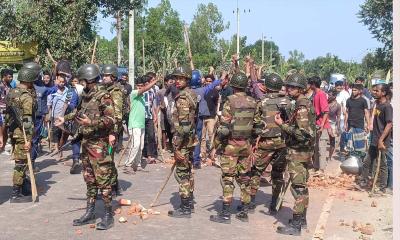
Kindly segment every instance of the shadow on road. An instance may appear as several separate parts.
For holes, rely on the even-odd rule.
[[[9,201],[12,190],[12,186],[0,186],[0,204],[2,204],[8,201]]]
[[[56,183],[56,181],[52,181],[48,180],[51,179],[53,175],[59,173],[59,171],[49,171],[45,172],[40,172],[37,174],[36,175],[36,181],[38,193],[39,196],[44,195],[46,194],[49,189],[50,189],[52,184]]]

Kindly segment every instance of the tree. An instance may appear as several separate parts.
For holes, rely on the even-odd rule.
[[[96,58],[98,63],[103,64],[116,64],[117,60],[117,40],[118,39],[114,38],[110,41],[109,41],[103,37],[98,36],[98,45],[96,53]]]
[[[281,55],[279,52],[279,47],[272,41],[265,41],[264,44],[264,64],[268,67],[268,71],[270,72],[272,71],[276,71],[276,68],[279,64],[281,59]],[[258,40],[253,44],[251,44],[245,47],[241,50],[241,55],[243,56],[247,55],[251,55],[255,61],[261,64],[262,60],[262,40]]]
[[[113,16],[117,13],[116,12],[120,11],[124,14],[128,14],[129,10],[144,8],[142,7],[147,4],[147,0],[88,0],[91,2],[99,8],[101,12],[104,16]]]
[[[38,53],[41,64],[50,65],[49,61],[46,57],[46,49],[49,49],[55,59],[59,59],[63,58],[71,60],[74,66],[76,67],[89,61],[93,46],[95,31],[94,25],[96,18],[97,8],[89,2],[84,0],[66,1],[59,0],[47,1],[21,0],[17,1],[10,1],[7,3],[1,2],[6,5],[3,11],[11,10],[11,12],[5,15],[0,14],[0,29],[8,34],[5,39],[11,40],[17,43],[25,43],[34,42],[38,43]]]
[[[287,62],[292,69],[296,69],[300,70],[304,61],[305,58],[303,53],[297,50],[292,50],[294,51],[289,51],[289,57],[287,61]]]
[[[384,0],[380,1],[372,0],[366,0],[364,4],[361,5],[361,9],[358,14],[359,18],[360,18],[362,23],[367,26],[369,30],[377,40],[383,43],[384,47],[379,51],[385,54],[385,59],[384,57],[385,64],[382,69],[387,70],[391,68],[392,64],[393,50],[393,0]]]
[[[207,5],[203,4],[198,4],[197,11],[191,24],[190,23],[189,35],[193,57],[195,67],[202,67],[206,68],[210,66],[216,66],[220,64],[222,60],[220,55],[221,51],[221,44],[222,42],[218,40],[218,34],[222,33],[227,27],[228,29],[229,24],[224,24],[222,13],[218,9],[216,5],[212,3],[208,3]]]

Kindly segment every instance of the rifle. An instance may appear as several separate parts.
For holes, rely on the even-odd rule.
[[[36,202],[39,200],[37,191],[36,182],[33,170],[31,157],[30,156],[30,152],[26,152],[27,159],[29,172],[31,180],[32,200],[32,202]],[[21,118],[21,114],[18,111],[14,106],[9,106],[8,108],[9,112],[12,117],[14,123],[18,128],[22,129],[24,139],[24,143],[27,144],[28,143],[26,135],[25,127],[24,126]]]
[[[79,134],[78,136],[73,139],[69,140],[54,153],[53,152],[50,156],[52,157],[55,156],[61,152],[67,147],[72,144],[76,143],[82,140],[82,135]]]
[[[280,112],[280,116],[284,122],[287,122],[289,119],[289,117],[285,107],[281,106],[280,107],[277,103],[276,106],[279,112]]]
[[[283,202],[284,198],[284,197],[289,189],[291,188],[292,182],[291,177],[288,182],[286,184],[284,189],[280,193],[278,197],[276,207],[275,206],[276,211],[280,211],[279,210]]]

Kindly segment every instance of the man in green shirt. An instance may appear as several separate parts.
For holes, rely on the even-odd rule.
[[[124,164],[127,171],[130,166],[135,173],[136,171],[141,159],[141,155],[144,144],[145,122],[145,105],[143,97],[143,93],[149,90],[158,82],[154,80],[145,85],[143,77],[139,77],[135,80],[137,89],[133,90],[130,96],[131,107],[129,115],[129,122],[128,127],[130,134],[131,138],[129,149],[130,149],[128,157]]]

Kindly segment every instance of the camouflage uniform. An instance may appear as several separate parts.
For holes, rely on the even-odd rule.
[[[197,96],[190,88],[182,89],[175,98],[175,104],[172,117],[175,130],[173,140],[173,144],[175,151],[180,151],[185,157],[185,161],[177,161],[176,166],[175,178],[179,184],[179,193],[182,198],[189,198],[194,190],[194,179],[192,169],[193,148],[198,141],[196,135],[194,134],[195,130],[195,120],[197,105]]]
[[[284,108],[288,113],[290,108],[290,101],[288,97],[280,97],[278,93],[268,93],[257,105],[254,123],[254,135],[259,137],[257,140],[255,154],[255,161],[251,173],[251,179],[250,183],[251,187],[251,196],[253,201],[260,185],[260,178],[270,162],[272,165],[272,170],[271,174],[272,182],[272,200],[269,210],[275,209],[277,198],[282,190],[284,185],[283,173],[286,169],[287,162],[286,159],[286,145],[281,130],[274,120],[276,114],[279,110],[279,108]]]
[[[113,166],[112,156],[108,154],[108,138],[109,134],[115,134],[115,125],[113,101],[109,93],[100,87],[96,85],[91,91],[82,95],[82,99],[76,111],[63,117],[66,121],[74,119],[77,116],[84,114],[88,116],[92,122],[90,126],[80,126],[78,131],[82,136],[82,152],[81,156],[82,160],[83,174],[87,187],[87,198],[91,201],[95,201],[97,193],[97,189],[101,190],[102,196],[105,206],[111,206],[111,178]]]
[[[21,83],[14,89],[10,90],[6,97],[6,106],[5,125],[8,130],[13,148],[13,157],[15,161],[15,165],[13,175],[13,188],[10,200],[11,203],[26,202],[30,200],[23,196],[24,192],[23,186],[25,182],[28,183],[26,179],[27,161],[28,159],[27,154],[31,154],[24,149],[25,142],[24,133],[25,129],[26,141],[31,143],[34,130],[34,126],[33,119],[35,119],[35,114],[37,106],[36,97],[36,93],[33,87],[33,82],[36,80],[41,68],[38,64],[32,62],[23,65],[23,66],[19,72],[18,79]],[[32,88],[29,90],[29,84],[32,84]]]
[[[179,209],[173,211],[169,211],[168,215],[172,217],[185,218],[190,218],[192,211],[194,211],[193,201],[194,181],[194,177],[192,167],[193,153],[194,147],[198,144],[198,140],[196,134],[195,135],[197,110],[199,101],[195,92],[188,87],[188,83],[191,77],[191,69],[188,67],[179,67],[173,71],[172,75],[180,79],[184,78],[187,84],[185,88],[179,90],[179,92],[176,96],[172,116],[172,121],[175,129],[172,142],[176,156],[181,155],[179,158],[185,158],[182,160],[175,158],[176,169],[175,172],[175,177],[179,185],[179,193],[181,200],[181,205]]]
[[[308,192],[307,181],[309,176],[307,170],[309,161],[310,161],[313,155],[313,147],[315,143],[315,117],[312,113],[312,109],[313,107],[311,101],[304,96],[300,96],[296,101],[290,123],[281,125],[281,130],[288,135],[287,145],[288,147],[288,169],[292,183],[292,193],[296,201],[293,210],[295,214],[302,214],[308,206]]]
[[[112,100],[113,100],[114,110],[115,119],[116,123],[114,126],[114,132],[119,134],[118,135],[116,141],[118,145],[118,143],[120,138],[123,138],[122,126],[123,112],[123,88],[119,83],[115,83],[106,86],[107,90],[111,96]],[[118,173],[117,169],[115,165],[114,156],[114,151],[113,150],[112,154],[113,164],[111,184],[116,187],[118,183]]]
[[[36,109],[36,94],[34,89],[26,89],[18,85],[16,89],[11,89],[8,95],[6,100],[7,104],[19,109],[22,119],[28,143],[32,141],[33,131],[33,122],[34,116]],[[6,124],[9,129],[9,133],[11,140],[13,148],[13,157],[15,160],[15,164],[13,178],[13,185],[23,186],[22,185],[25,177],[25,173],[27,169],[27,153],[24,149],[25,142],[23,133],[22,129],[11,123],[14,121],[8,113],[6,115]]]
[[[222,182],[223,192],[223,201],[227,203],[231,203],[233,199],[234,185],[234,180],[235,178],[240,187],[241,191],[241,200],[244,204],[248,204],[250,201],[250,179],[249,174],[251,167],[251,162],[249,157],[251,146],[249,139],[251,135],[253,120],[256,107],[256,102],[252,97],[248,96],[244,92],[240,92],[233,95],[229,96],[227,101],[224,105],[221,118],[220,126],[217,131],[217,141],[224,144],[224,151],[221,157]],[[231,136],[226,135],[222,132],[228,132],[232,131]]]
[[[302,94],[300,94],[296,99],[295,103],[292,108],[291,115],[289,122],[281,125],[280,126],[282,130],[287,136],[286,144],[288,148],[288,154],[287,158],[288,162],[288,170],[292,184],[290,189],[295,200],[295,203],[293,209],[293,218],[286,227],[278,227],[277,232],[282,234],[293,235],[300,235],[302,226],[306,227],[306,215],[309,199],[309,194],[307,185],[307,181],[309,176],[308,171],[308,167],[313,155],[316,134],[315,117],[315,112],[311,101]],[[301,89],[305,89],[307,83],[305,78],[302,74],[294,73],[287,78],[287,85]]]

